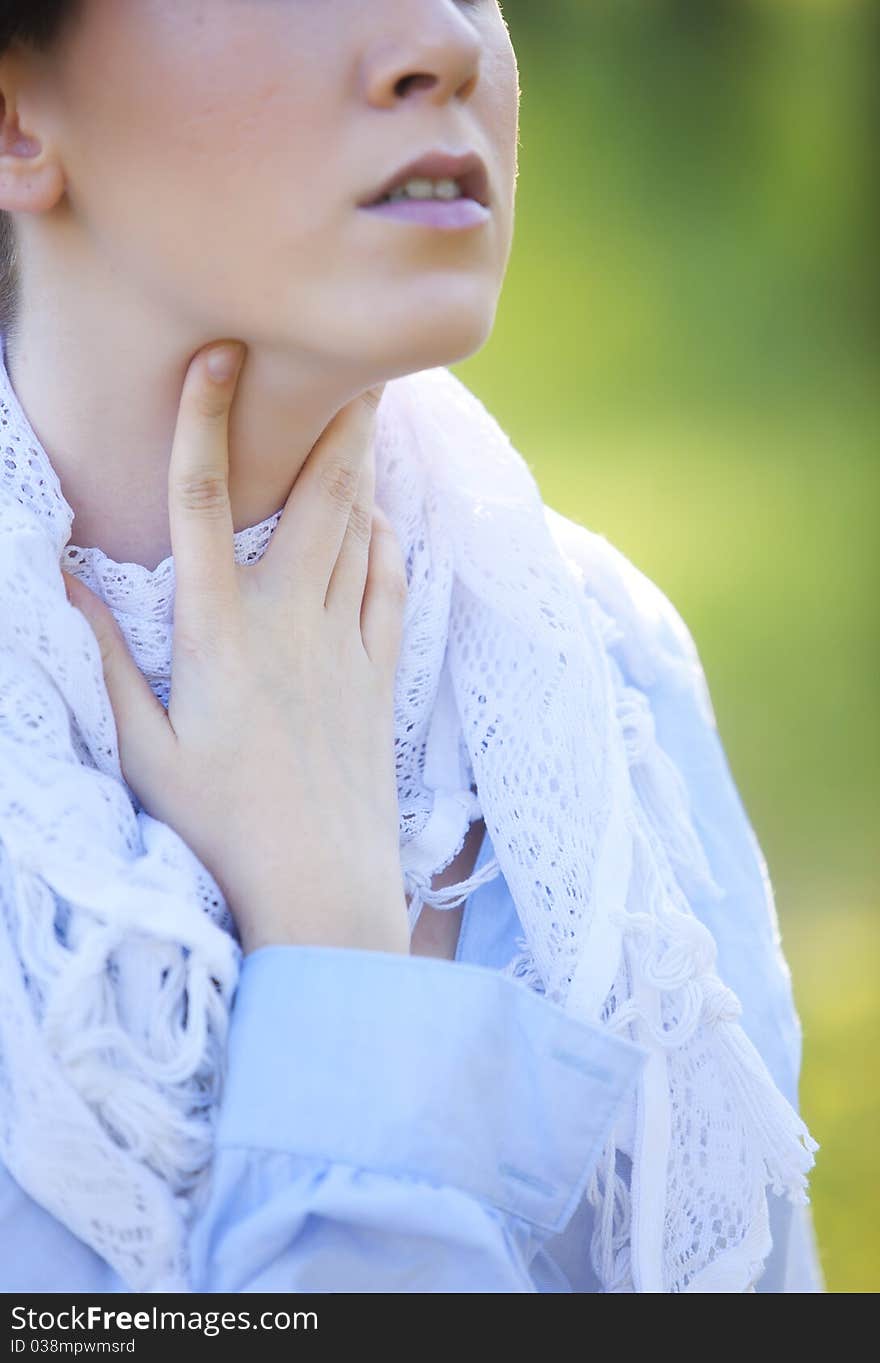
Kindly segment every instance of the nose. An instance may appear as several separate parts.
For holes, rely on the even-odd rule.
[[[395,9],[394,22],[390,24],[386,6],[376,6],[377,16],[383,31],[366,60],[366,95],[370,103],[379,108],[392,107],[403,99],[422,99],[437,105],[445,104],[452,97],[469,98],[478,83],[482,46],[478,32],[456,4],[429,0],[403,0]]]

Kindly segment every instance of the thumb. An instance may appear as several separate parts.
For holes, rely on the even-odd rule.
[[[164,707],[154,694],[131,654],[113,613],[106,604],[76,577],[60,569],[69,601],[86,619],[94,634],[99,647],[104,678],[116,722],[120,761],[125,779],[145,808],[148,802],[144,797],[151,787],[160,762],[166,761],[172,732]]]

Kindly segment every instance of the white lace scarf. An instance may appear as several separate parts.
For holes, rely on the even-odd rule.
[[[389,382],[378,413],[376,494],[406,551],[409,586],[395,702],[401,857],[414,927],[422,901],[449,908],[501,869],[525,932],[506,972],[576,1016],[641,1044],[649,1053],[628,1111],[612,1134],[586,1193],[596,1212],[589,1253],[604,1291],[750,1290],[771,1247],[765,1186],[803,1203],[816,1144],[737,1021],[741,1005],[715,973],[716,943],[687,902],[696,886],[718,891],[691,823],[683,778],[656,742],[646,696],[624,680],[608,649],[621,630],[592,593],[604,541],[545,508],[528,466],[482,403],[447,369],[440,367]],[[145,814],[121,776],[115,727],[96,641],[84,617],[66,602],[59,566],[78,573],[112,606],[134,657],[167,706],[174,580],[171,558],[152,571],[68,546],[73,512],[2,367],[0,371],[0,1012],[0,1155],[22,1188],[107,1261],[131,1290],[188,1290],[187,1226],[205,1201],[229,1015],[242,958],[234,926],[216,882],[174,830]],[[469,823],[482,814],[497,856],[468,881],[431,894],[431,880],[460,851]],[[266,545],[280,513],[234,537],[237,561],[255,561]],[[629,1183],[616,1171],[616,1149],[632,1160]]]

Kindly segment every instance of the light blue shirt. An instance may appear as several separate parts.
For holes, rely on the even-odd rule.
[[[456,961],[323,946],[268,945],[245,956],[230,1021],[227,1080],[220,1109],[209,1201],[191,1233],[192,1285],[198,1291],[585,1292],[601,1290],[588,1261],[593,1210],[582,1196],[611,1129],[638,1078],[647,1050],[575,1018],[527,986],[497,972],[514,955],[521,926],[505,881],[500,877],[474,890],[465,904]],[[718,941],[718,971],[743,1002],[742,1023],[786,1097],[797,1107],[802,1038],[763,858],[733,780],[718,733],[690,688],[665,676],[648,689],[658,740],[680,767],[715,880],[727,891],[724,901],[693,904]],[[111,1267],[24,1192],[0,1165],[0,1291],[126,1291]],[[824,1291],[809,1212],[769,1193],[774,1245],[757,1291]],[[487,832],[476,867],[493,854]]]

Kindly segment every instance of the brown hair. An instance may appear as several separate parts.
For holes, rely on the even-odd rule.
[[[54,46],[66,24],[72,20],[82,0],[0,0],[0,56],[15,42],[45,53]],[[6,331],[13,327],[17,319],[19,296],[18,264],[14,223],[10,214],[0,209],[0,329]]]

